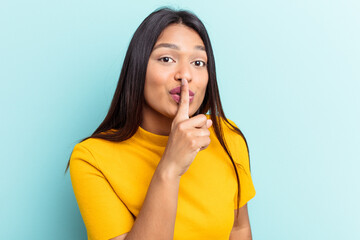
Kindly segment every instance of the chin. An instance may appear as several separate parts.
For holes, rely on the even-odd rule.
[[[174,119],[177,113],[177,112],[179,105],[172,100],[168,105],[168,107],[167,111],[163,112],[162,116],[163,115],[169,118]],[[193,111],[194,107],[196,103],[195,102],[191,102],[189,108],[189,117],[192,117],[196,112],[197,111]],[[196,109],[197,109],[201,106],[199,105],[198,104]]]

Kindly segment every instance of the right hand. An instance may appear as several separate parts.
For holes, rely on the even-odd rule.
[[[178,109],[171,126],[171,133],[170,131],[168,142],[161,160],[164,164],[165,160],[167,166],[171,166],[172,172],[176,176],[182,176],[188,169],[199,151],[207,148],[210,143],[210,131],[207,129],[212,126],[212,121],[203,114],[200,114],[189,119],[189,86],[187,80],[183,79],[184,85],[181,86],[181,96]]]

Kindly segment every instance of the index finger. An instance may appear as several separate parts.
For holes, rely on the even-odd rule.
[[[177,113],[175,117],[178,121],[189,119],[189,88],[188,81],[183,78],[181,81],[181,93],[179,105]]]

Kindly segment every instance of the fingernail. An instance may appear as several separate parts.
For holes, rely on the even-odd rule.
[[[182,86],[186,85],[185,84],[185,80],[186,79],[182,78],[181,83]]]

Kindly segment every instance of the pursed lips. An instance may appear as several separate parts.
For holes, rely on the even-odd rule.
[[[170,94],[176,94],[180,95],[181,91],[181,87],[179,86],[175,88],[170,91]],[[194,92],[193,93],[190,89],[189,92],[189,96],[194,96],[195,95]]]
[[[169,92],[171,95],[171,96],[176,103],[179,103],[180,101],[181,89],[180,85],[179,87],[177,87],[173,89]],[[190,89],[189,92],[189,103],[192,103],[194,99],[194,95],[195,95]]]

